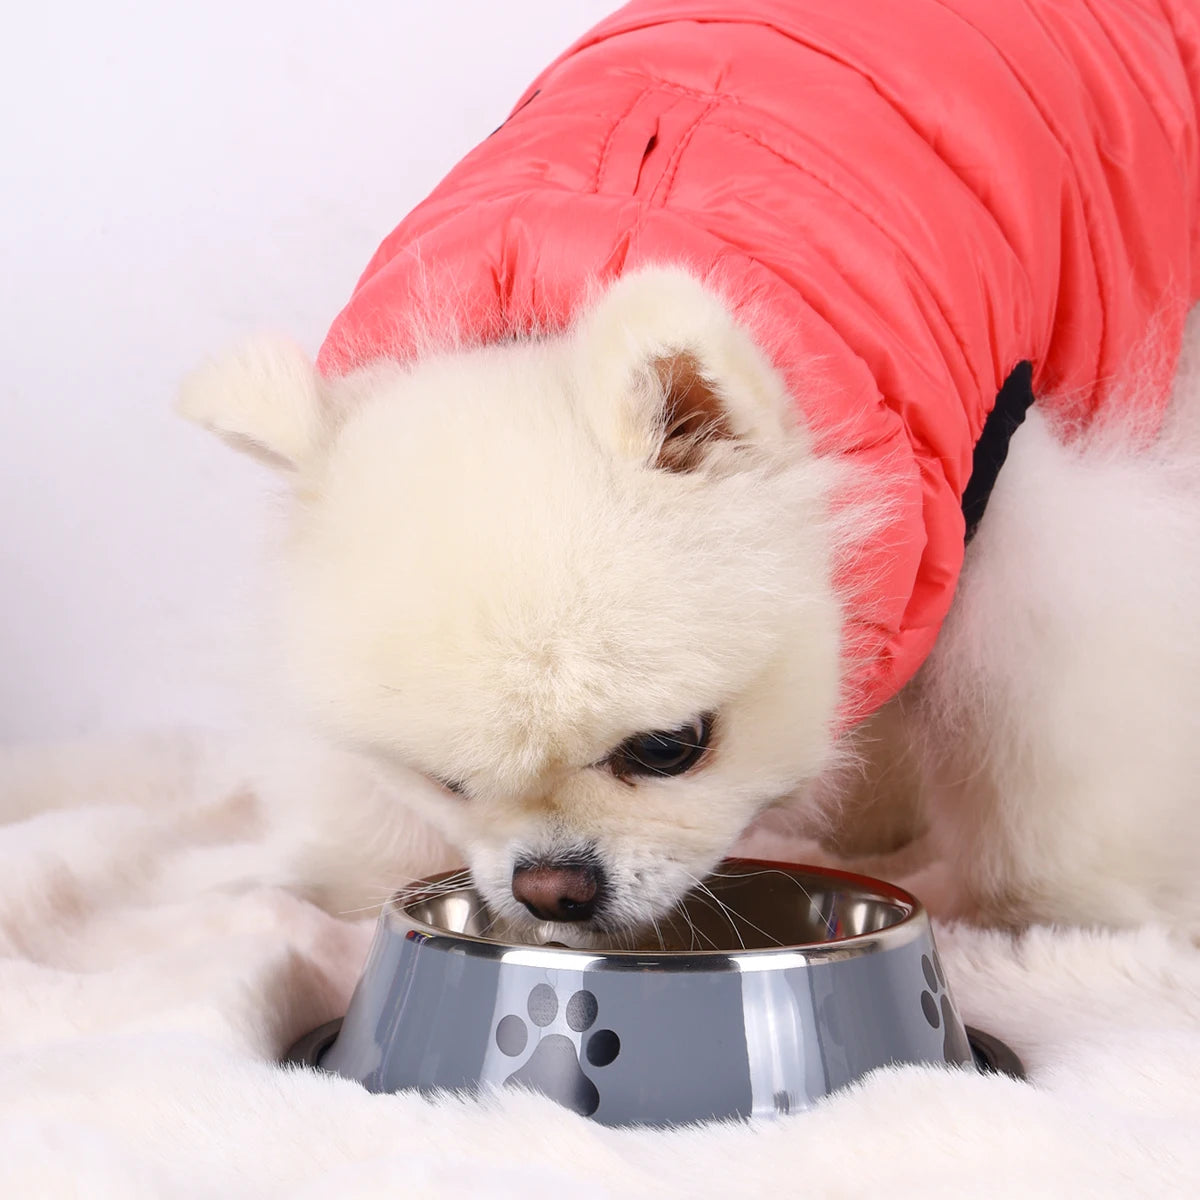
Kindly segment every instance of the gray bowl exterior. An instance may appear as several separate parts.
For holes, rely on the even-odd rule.
[[[964,1028],[951,998],[925,913],[919,909],[882,939],[867,934],[841,944],[721,955],[621,956],[483,942],[414,930],[396,910],[385,911],[341,1031],[319,1065],[383,1093],[402,1089],[470,1091],[503,1086],[527,1086],[607,1125],[669,1125],[716,1118],[768,1117],[798,1111],[885,1063],[947,1063],[976,1069]]]

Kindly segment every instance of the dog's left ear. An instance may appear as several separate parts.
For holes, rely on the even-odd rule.
[[[797,434],[786,384],[745,328],[736,321],[720,297],[681,268],[655,268],[620,278],[578,324],[577,335],[581,368],[580,389],[589,417],[602,437],[625,455],[663,470],[682,473],[698,469],[716,449],[733,443],[777,444]]]
[[[212,431],[234,447],[286,472],[304,468],[326,441],[329,406],[313,364],[299,348],[286,341],[261,338],[222,359],[199,367],[182,382],[176,404],[178,413]]]

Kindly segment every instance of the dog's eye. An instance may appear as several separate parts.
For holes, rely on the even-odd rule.
[[[712,733],[713,717],[705,715],[678,729],[638,734],[626,740],[609,756],[608,764],[618,777],[645,776],[677,776],[691,769],[704,755],[708,748]]]
[[[445,789],[458,796],[465,796],[466,792],[466,785],[459,780],[439,777],[434,777],[434,781]]]

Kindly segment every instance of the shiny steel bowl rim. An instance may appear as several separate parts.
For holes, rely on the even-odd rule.
[[[383,905],[381,917],[391,927],[433,949],[518,965],[534,965],[579,970],[646,968],[669,970],[723,970],[746,971],[799,968],[812,964],[842,961],[908,944],[930,928],[926,910],[914,895],[895,885],[879,879],[836,869],[745,858],[726,858],[718,866],[742,866],[777,870],[786,874],[838,884],[842,889],[908,909],[896,922],[882,929],[837,940],[745,949],[691,949],[687,950],[582,948],[543,944],[508,942],[450,930],[418,920],[406,910],[421,903],[475,890],[471,885],[437,892],[438,884],[463,872],[456,869],[418,881],[400,904],[394,896]]]

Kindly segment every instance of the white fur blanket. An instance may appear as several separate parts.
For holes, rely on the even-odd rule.
[[[965,1018],[1011,1043],[1030,1067],[1030,1084],[926,1068],[883,1071],[810,1112],[762,1126],[709,1126],[669,1133],[602,1129],[534,1095],[506,1094],[481,1103],[370,1095],[351,1082],[275,1065],[290,1040],[343,1010],[367,944],[372,921],[333,917],[304,895],[338,908],[355,876],[377,895],[385,881],[360,877],[383,860],[402,871],[438,866],[439,851],[428,837],[334,871],[320,853],[320,819],[378,831],[377,813],[392,802],[342,762],[289,759],[286,770],[237,746],[177,738],[106,747],[0,752],[0,1195],[15,1197],[467,1196],[474,1197],[740,1196],[869,1197],[1200,1196],[1200,950],[1151,929],[1115,934],[1037,929],[1017,939],[964,928],[940,930],[940,944]]]

